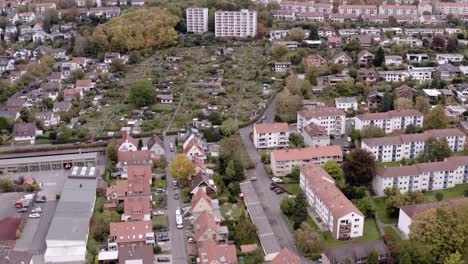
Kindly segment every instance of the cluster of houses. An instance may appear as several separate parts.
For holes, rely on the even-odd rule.
[[[380,5],[363,5],[341,4],[334,10],[332,3],[324,3],[293,1],[281,1],[280,5],[280,9],[272,11],[273,17],[278,20],[298,20],[318,22],[330,21],[333,22],[348,22],[357,21],[361,19],[365,22],[376,23],[390,23],[392,20],[398,23],[414,23],[418,22],[431,24],[432,23],[438,23],[446,21],[448,15],[456,16],[463,20],[467,20],[466,11],[468,8],[467,2],[451,3],[441,2],[431,3],[426,1],[414,2],[406,4],[388,4],[384,3]]]

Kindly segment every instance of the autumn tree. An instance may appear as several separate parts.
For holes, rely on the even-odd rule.
[[[303,41],[305,37],[305,33],[303,29],[299,28],[296,28],[291,30],[289,35],[289,39],[293,41],[297,41],[299,42]]]
[[[196,173],[195,169],[195,165],[193,163],[186,155],[182,154],[177,154],[175,159],[172,162],[170,166],[170,172],[173,177],[177,180],[186,182],[187,181],[188,181],[190,177]]]
[[[281,121],[286,122],[292,122],[296,120],[296,116],[298,111],[302,110],[303,106],[303,100],[301,96],[299,95],[293,95],[287,91],[282,94],[279,94],[278,97],[276,104],[277,114],[277,116]]]
[[[231,118],[229,118],[223,122],[220,128],[224,136],[230,136],[236,133],[236,132],[238,128],[238,123],[235,119]]]
[[[394,105],[395,109],[398,110],[413,109],[414,106],[412,100],[407,98],[401,97],[400,97],[395,100]]]
[[[424,118],[424,123],[423,127],[425,130],[438,129],[447,128],[448,126],[448,121],[447,117],[444,112],[443,108],[439,105],[432,109]]]
[[[280,59],[288,53],[289,51],[287,47],[288,46],[282,45],[276,45],[271,48],[272,53],[273,57],[276,59]]]
[[[423,152],[418,158],[419,163],[420,162],[426,162],[443,161],[445,158],[450,157],[452,151],[451,150],[446,139],[444,138],[439,139],[431,138],[426,141],[426,147]]]
[[[344,178],[343,177],[343,171],[339,164],[334,160],[329,160],[323,165],[323,169],[333,178],[335,179],[338,184],[344,183],[343,182]]]
[[[106,153],[107,153],[109,159],[113,162],[117,162],[118,158],[118,147],[115,140],[111,140],[111,142],[107,145],[106,149]]]
[[[430,111],[431,107],[430,103],[429,103],[428,99],[422,96],[417,96],[415,100],[415,109],[419,111],[424,114],[426,114]]]
[[[317,232],[305,222],[301,224],[299,229],[295,230],[293,234],[296,244],[301,251],[305,254],[309,254],[313,253],[322,252],[325,248],[325,242],[322,235]]]
[[[383,137],[387,134],[385,132],[382,128],[375,126],[370,126],[366,127],[360,131],[360,135],[362,139],[369,138],[376,138]]]
[[[375,175],[376,171],[376,163],[373,155],[369,152],[363,149],[356,149],[346,156],[343,164],[343,168],[344,174],[346,181],[352,185],[368,185],[372,180]]]
[[[142,107],[151,105],[155,103],[156,101],[156,91],[152,84],[150,80],[139,80],[130,86],[128,99],[130,103],[134,105],[139,108]]]
[[[400,207],[405,205],[422,203],[424,200],[424,195],[420,192],[409,192],[402,195],[399,190],[395,188],[387,188],[384,192],[387,197],[385,205],[386,207],[387,214],[393,217],[398,215]]]

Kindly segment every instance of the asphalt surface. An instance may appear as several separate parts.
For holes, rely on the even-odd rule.
[[[169,225],[170,239],[172,247],[172,264],[188,264],[187,244],[187,240],[185,232],[185,228],[177,229],[176,225],[175,216],[175,211],[178,207],[182,210],[183,207],[182,202],[183,197],[180,189],[174,190],[173,185],[173,178],[171,174],[170,175],[169,165],[166,169],[167,191],[166,189],[167,197],[167,213],[169,220]],[[175,136],[164,136],[164,144],[166,153],[166,157],[168,164],[170,164],[175,158],[176,153],[175,150]],[[171,141],[174,145],[174,152],[171,152],[169,146]],[[174,200],[174,195],[175,191],[179,194],[179,200]]]
[[[249,136],[253,131],[253,125],[241,129],[240,131],[241,137],[250,158],[256,165],[254,169],[247,170],[247,177],[257,177],[257,181],[252,184],[261,204],[275,236],[276,237],[281,248],[287,248],[293,251],[296,255],[301,256],[301,255],[295,244],[294,237],[285,217],[282,213],[279,205],[282,197],[271,191],[269,188],[271,181],[266,172],[261,162],[261,159],[257,152],[254,145]],[[276,100],[277,96],[269,105],[264,113],[265,117],[264,123],[270,123],[274,122]],[[302,257],[301,258],[301,263],[310,263],[310,261]]]

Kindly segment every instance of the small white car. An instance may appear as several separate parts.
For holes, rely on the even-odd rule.
[[[29,218],[40,218],[40,214],[38,213],[31,213],[33,214],[29,214]]]
[[[272,180],[274,183],[281,183],[284,181],[282,179],[277,177],[273,177]]]
[[[31,210],[33,211],[30,212],[35,213],[41,213],[42,211],[41,207],[37,207]]]
[[[158,216],[166,214],[163,212],[165,211],[160,210],[156,210],[158,211],[153,211],[153,215]]]

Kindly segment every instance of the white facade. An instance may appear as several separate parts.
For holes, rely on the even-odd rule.
[[[409,125],[413,125],[416,127],[422,127],[424,118],[423,114],[415,110],[396,110],[383,113],[369,113],[365,114],[357,115],[355,119],[355,129],[360,130],[370,126],[373,126],[381,128],[387,133],[391,133],[395,130],[405,130]]]
[[[431,81],[432,79],[432,72],[435,70],[431,67],[415,67],[409,66],[408,68],[408,72],[409,74],[412,78],[421,82],[427,81]]]
[[[138,146],[134,144],[134,143],[130,141],[126,138],[125,139],[122,143],[118,148],[119,153],[120,152],[127,151],[135,151],[139,150],[137,148]]]
[[[16,143],[20,143],[35,144],[35,136],[15,136],[14,138],[14,142]]]
[[[402,158],[409,159],[417,158],[424,150],[426,141],[430,138],[442,139],[446,139],[451,150],[454,151],[463,151],[466,136],[463,132],[457,129],[437,129],[435,130],[429,130],[422,134],[410,134],[391,137],[364,139],[361,145],[362,149],[369,151],[374,155],[377,161],[382,162],[398,161],[404,159]]]
[[[215,12],[215,37],[255,37],[257,33],[257,15],[256,11],[250,11],[245,9],[240,11],[221,11]]]
[[[254,126],[253,139],[254,144],[257,149],[279,148],[288,147],[289,141],[289,137],[290,135],[288,125],[287,123],[274,123],[272,124],[257,124]]]
[[[401,56],[385,56],[385,65],[398,65],[402,64],[403,60]]]
[[[404,211],[400,209],[399,211],[398,228],[403,234],[406,237],[408,237],[410,230],[409,228],[412,222],[412,220]]]
[[[436,61],[440,64],[452,63],[455,62],[455,63],[462,62],[464,58],[464,55],[462,54],[436,54]]]
[[[304,127],[311,123],[314,123],[326,129],[328,135],[340,136],[345,134],[345,124],[346,116],[345,112],[339,109],[331,107],[318,107],[304,110],[297,113],[297,129],[300,133]]]
[[[186,10],[186,14],[187,32],[199,33],[203,33],[208,31],[208,8],[187,8]]]
[[[334,180],[320,167],[312,164],[308,164],[301,168],[300,179],[300,186],[306,196],[308,204],[317,214],[332,233],[334,239],[348,239],[362,236],[364,228],[364,216],[341,192],[336,186]]]
[[[468,157],[464,157],[450,157],[441,162],[426,163],[422,163],[409,166],[397,167],[379,168],[375,177],[374,177],[372,185],[375,192],[378,196],[383,196],[386,188],[397,188],[402,194],[411,191],[425,191],[445,189],[454,187],[455,185],[464,183],[468,181]]]
[[[408,77],[409,79],[409,75],[408,71],[402,70],[398,70],[400,71],[380,71],[378,72],[381,79],[385,80],[387,82],[398,82],[406,80]]]
[[[335,101],[335,105],[337,109],[340,109],[346,111],[357,111],[358,109],[358,103],[356,98],[352,97],[349,97],[345,98],[336,98]]]

